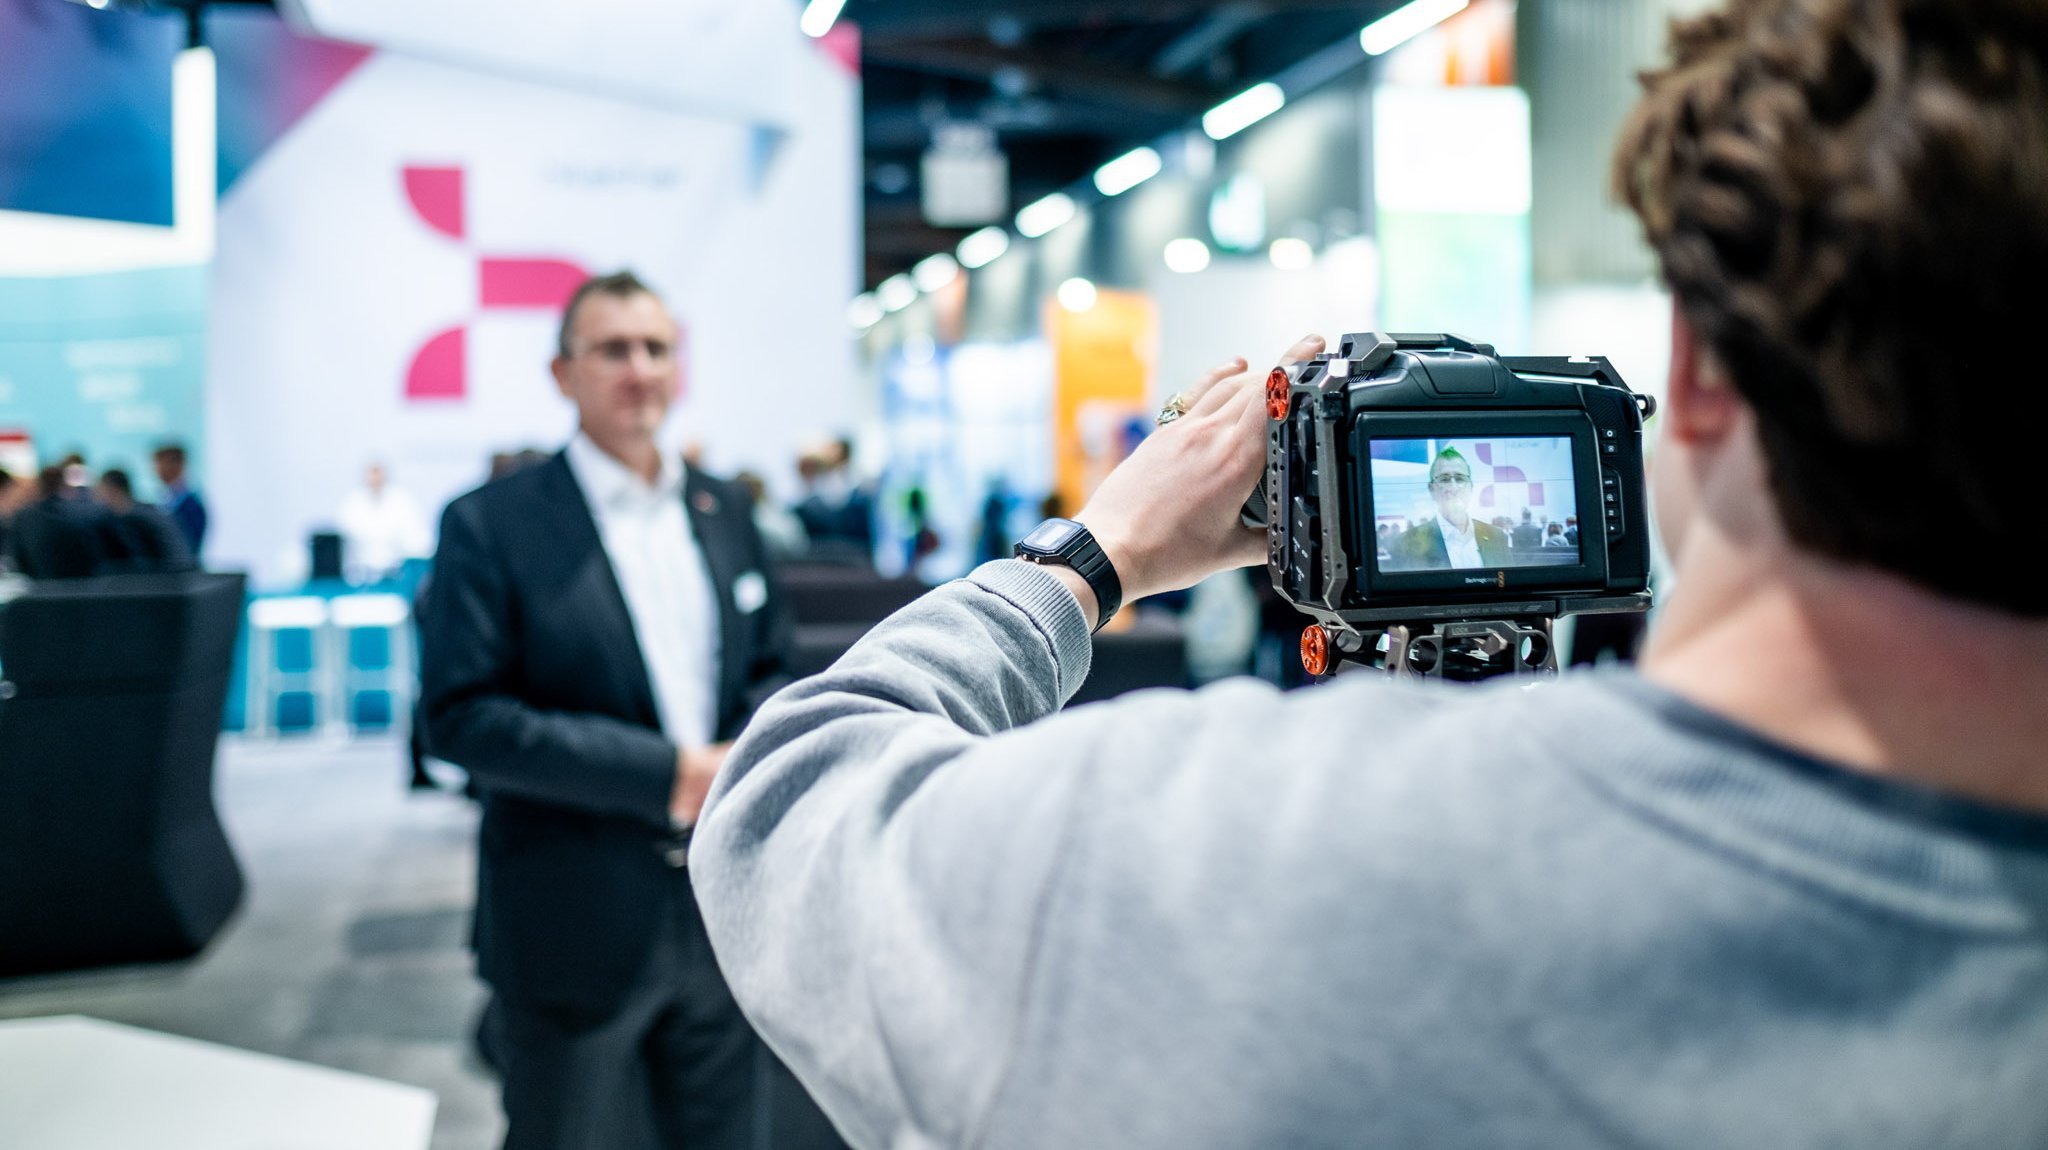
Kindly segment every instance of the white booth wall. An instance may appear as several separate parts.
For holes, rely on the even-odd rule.
[[[260,583],[287,583],[303,570],[306,534],[327,524],[373,460],[431,511],[483,479],[492,452],[560,446],[573,431],[573,414],[548,375],[558,321],[553,305],[486,305],[484,260],[538,261],[597,274],[629,267],[663,294],[685,330],[686,393],[665,432],[669,447],[699,446],[710,469],[785,472],[799,447],[820,432],[855,427],[864,410],[841,315],[857,280],[859,82],[848,56],[799,36],[790,20],[778,70],[800,95],[779,124],[687,114],[637,100],[540,83],[385,51],[358,66],[239,179],[221,202],[212,291],[206,439],[213,449],[204,479],[215,523],[209,561],[252,570]],[[429,395],[408,386],[416,358],[433,337],[461,328],[459,363],[443,357]],[[424,206],[408,190],[407,169],[434,169],[441,195]]]

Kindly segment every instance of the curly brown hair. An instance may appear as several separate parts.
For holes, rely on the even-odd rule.
[[[1755,411],[1775,500],[1792,540],[1819,553],[1892,571],[1945,594],[2033,616],[2048,614],[2048,579],[2014,576],[2011,562],[2042,529],[2040,465],[2028,437],[2042,426],[2042,370],[2033,338],[2048,319],[2036,283],[2048,276],[2048,0],[1732,0],[1723,11],[1672,23],[1672,64],[1642,77],[1646,93],[1623,129],[1614,164],[1614,188],[1641,219],[1680,308]]]

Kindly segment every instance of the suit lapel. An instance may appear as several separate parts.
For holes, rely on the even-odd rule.
[[[570,581],[570,602],[582,602],[591,615],[590,623],[606,648],[631,650],[633,658],[605,661],[621,693],[631,700],[632,711],[647,727],[660,728],[651,681],[627,604],[586,499],[563,452],[557,454],[548,464],[543,486],[547,507],[564,555],[575,556],[576,570]]]
[[[1449,568],[1450,561],[1446,531],[1443,520],[1439,517],[1435,520],[1436,530],[1431,537],[1432,545],[1432,553],[1430,557],[1430,567],[1435,568]]]

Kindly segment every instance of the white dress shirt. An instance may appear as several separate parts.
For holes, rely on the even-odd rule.
[[[1476,520],[1468,518],[1464,530],[1460,533],[1445,517],[1439,516],[1437,520],[1447,550],[1450,566],[1454,568],[1474,568],[1484,566],[1476,541]]]
[[[684,472],[678,460],[664,453],[658,478],[652,486],[580,432],[569,443],[565,457],[585,497],[626,604],[650,680],[665,737],[682,748],[708,746],[714,735],[720,636],[718,603],[703,553],[691,529],[683,504]]]
[[[338,513],[338,526],[347,544],[347,563],[372,577],[394,570],[406,559],[430,556],[433,549],[432,535],[425,516],[409,492],[388,484],[378,493],[366,487],[347,495]]]

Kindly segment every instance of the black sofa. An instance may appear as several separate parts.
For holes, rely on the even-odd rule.
[[[192,573],[177,575],[126,575],[39,583],[0,606],[0,977],[189,957],[212,939],[241,900],[244,880],[213,804],[213,762],[244,604],[242,575]]]

